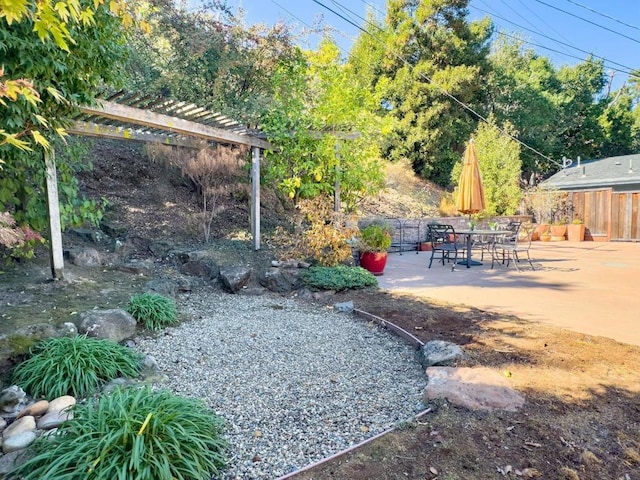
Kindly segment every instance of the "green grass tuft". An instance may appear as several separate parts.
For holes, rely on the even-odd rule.
[[[333,267],[322,267],[318,266],[312,267],[305,271],[301,276],[306,285],[310,288],[320,290],[334,290],[338,291],[350,289],[357,289],[372,286],[377,286],[378,282],[374,275],[360,267],[351,267],[340,265]]]
[[[127,479],[143,480],[172,479],[208,480],[225,466],[228,445],[221,436],[223,421],[200,402],[175,395],[166,391],[154,391],[147,387],[116,390],[112,393],[73,407],[73,418],[65,422],[54,436],[38,438],[32,447],[33,458],[10,473],[8,479],[37,480],[48,478],[59,480],[104,480]]]
[[[145,328],[152,330],[159,330],[168,325],[177,323],[177,311],[174,301],[161,295],[153,293],[143,293],[131,297],[128,305],[127,310],[138,322],[142,322]]]
[[[138,376],[140,367],[140,356],[133,350],[108,340],[90,338],[83,336],[54,338],[41,342],[34,347],[29,358],[17,366],[13,373],[12,383],[19,385],[34,397],[42,397],[52,399],[62,395],[70,394],[82,398],[96,392],[101,385],[115,378],[122,376],[134,378]]]

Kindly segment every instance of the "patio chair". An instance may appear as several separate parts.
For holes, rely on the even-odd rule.
[[[530,257],[530,250],[533,237],[533,228],[527,229],[525,230],[526,234],[522,239],[520,233],[520,225],[517,225],[518,233],[514,237],[507,236],[494,244],[494,252],[492,256],[492,262],[491,269],[494,265],[494,260],[501,258],[503,265],[505,261],[508,268],[512,259],[517,271],[521,271],[518,265],[520,261],[520,254],[526,253],[527,259],[532,269],[535,270]]]
[[[458,251],[457,236],[452,225],[442,224],[428,224],[429,233],[432,249],[428,268],[431,268],[432,262],[438,252],[443,265],[445,264],[445,260],[449,261],[453,260],[452,270],[454,270],[458,259]]]

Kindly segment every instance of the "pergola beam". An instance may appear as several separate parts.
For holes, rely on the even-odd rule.
[[[167,145],[199,149],[206,145],[206,141],[193,138],[194,137],[172,136],[142,132],[131,128],[121,127],[116,127],[111,125],[97,124],[92,122],[76,121],[71,127],[66,129],[67,133],[85,136],[123,140],[131,140],[145,142],[157,142]]]
[[[192,136],[222,143],[240,144],[269,150],[273,148],[269,142],[252,136],[238,134],[214,127],[158,113],[131,107],[108,101],[102,101],[102,105],[94,107],[80,107],[81,111],[88,115],[94,115],[126,123],[131,123],[159,129],[182,135]]]

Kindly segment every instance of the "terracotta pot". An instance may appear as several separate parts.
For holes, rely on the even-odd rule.
[[[360,266],[364,268],[370,272],[374,275],[379,276],[383,274],[383,271],[386,265],[388,255],[387,252],[360,252]]]
[[[540,240],[544,242],[548,242],[551,241],[551,235],[547,233],[545,234],[541,234],[540,236]]]
[[[551,225],[550,228],[550,232],[552,236],[557,237],[564,237],[566,233],[567,229],[567,225],[565,224],[561,224],[563,225]]]
[[[422,251],[430,251],[432,250],[432,246],[430,242],[421,242],[419,246],[419,250]]]
[[[567,227],[567,237],[570,242],[579,242],[584,241],[585,231],[585,224],[569,224]]]
[[[534,234],[537,234],[538,238],[543,234],[549,230],[550,225],[546,223],[543,223],[539,224],[535,227]]]

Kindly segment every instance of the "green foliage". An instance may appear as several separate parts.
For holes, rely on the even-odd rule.
[[[34,397],[54,398],[69,394],[79,397],[85,397],[96,392],[102,384],[121,376],[132,377],[138,376],[140,366],[139,355],[132,350],[108,340],[94,339],[83,336],[52,338],[37,344],[29,358],[17,366],[13,373],[13,382],[21,386]]]
[[[272,81],[277,86],[273,105],[264,111],[262,126],[270,142],[279,147],[277,151],[267,153],[265,179],[278,185],[283,193],[295,200],[334,193],[335,184],[339,184],[341,201],[348,212],[353,211],[362,198],[379,191],[383,185],[383,172],[376,140],[385,125],[385,121],[373,113],[376,109],[376,98],[362,84],[349,65],[341,65],[338,47],[329,39],[324,39],[316,52],[307,52],[305,57],[300,56],[295,62],[280,66]]]
[[[314,266],[303,272],[302,279],[309,288],[320,290],[334,290],[338,291],[350,289],[359,289],[378,285],[377,280],[373,274],[360,267],[351,267],[343,265],[330,267]]]
[[[378,59],[379,69],[374,83],[382,104],[396,120],[391,132],[383,137],[382,148],[383,155],[390,160],[408,159],[422,176],[444,186],[448,185],[451,169],[460,156],[459,146],[463,145],[475,127],[477,121],[449,95],[477,109],[485,102],[484,78],[488,72],[489,37],[493,31],[488,19],[470,23],[466,20],[468,0],[421,0],[406,2],[389,2],[386,19],[381,36],[385,42],[383,56]]]
[[[177,312],[175,302],[168,298],[158,294],[146,293],[134,295],[130,298],[127,310],[138,322],[142,322],[145,328],[152,330],[159,330],[168,325],[177,323]]]
[[[65,26],[72,40],[68,42],[66,51],[53,41],[43,41],[38,16],[28,15],[8,28],[0,28],[0,45],[4,74],[7,79],[27,79],[38,96],[38,102],[31,102],[23,95],[18,95],[14,101],[0,102],[0,130],[18,134],[21,139],[33,138],[26,148],[21,149],[10,143],[0,143],[0,156],[5,162],[0,180],[0,209],[12,212],[19,224],[27,223],[40,232],[44,227],[46,215],[44,188],[45,172],[41,148],[35,148],[35,143],[45,146],[61,134],[76,113],[78,105],[94,104],[96,94],[106,83],[116,84],[119,77],[119,65],[126,56],[125,30],[121,18],[114,14],[107,3],[82,0],[74,4],[84,13],[92,15],[90,21],[71,22]],[[77,185],[70,182],[62,159],[58,179],[60,184],[63,221],[72,224],[83,219],[82,215],[72,217],[77,210],[95,211],[95,204],[77,197]],[[65,1],[55,7],[65,9]],[[114,9],[120,2],[111,2]]]
[[[207,480],[221,471],[226,462],[225,453],[227,445],[221,435],[223,422],[201,402],[177,396],[167,391],[156,391],[146,388],[117,390],[110,394],[73,406],[73,417],[61,425],[56,435],[39,437],[32,447],[34,457],[11,472],[8,478],[26,480],[53,478],[57,480],[77,480],[94,479],[99,480],[132,479],[141,480],[174,479]]]
[[[489,123],[480,123],[473,137],[478,155],[479,168],[484,188],[486,207],[481,214],[485,216],[513,215],[518,210],[522,193],[519,185],[521,172],[520,145],[509,137],[501,133],[494,125],[494,116],[489,116]],[[462,168],[463,158],[461,158],[452,171],[451,181],[453,185],[457,186]],[[513,135],[515,133],[510,125],[502,125],[503,130]]]
[[[392,237],[395,231],[394,227],[382,220],[373,220],[361,229],[358,238],[358,249],[362,252],[385,252],[390,248],[392,241]]]

